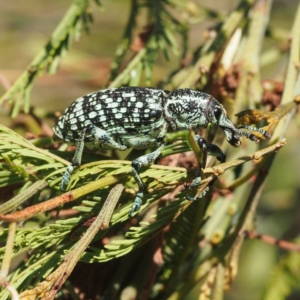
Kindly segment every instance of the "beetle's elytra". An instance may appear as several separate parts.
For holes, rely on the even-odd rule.
[[[164,139],[167,133],[191,128],[193,129],[206,128],[209,124],[219,126],[224,131],[227,140],[232,146],[239,147],[241,143],[241,136],[245,136],[253,141],[258,141],[257,137],[250,133],[239,130],[227,116],[226,112],[222,105],[210,95],[199,91],[188,89],[178,89],[172,92],[153,88],[126,87],[101,90],[79,98],[70,105],[59,119],[53,129],[56,136],[60,139],[71,144],[77,144],[78,148],[75,155],[62,180],[61,189],[64,190],[69,180],[75,166],[80,164],[84,146],[90,149],[113,149],[124,150],[129,148],[144,149],[153,146],[158,147],[155,151],[135,159],[132,163],[132,172],[139,189],[130,214],[139,209],[142,202],[144,190],[144,185],[138,174],[137,170],[152,163],[160,155],[160,150],[164,144]],[[205,153],[216,156],[221,162],[225,161],[225,154],[217,146],[206,143],[204,138],[196,135],[196,141]],[[201,169],[205,167],[205,160],[197,171],[197,177],[192,186],[198,185],[201,180]],[[258,131],[269,139],[269,132],[251,127],[246,128],[251,131]],[[187,197],[191,200],[195,198]]]

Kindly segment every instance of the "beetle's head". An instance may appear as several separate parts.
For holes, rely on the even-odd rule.
[[[228,117],[226,111],[222,105],[216,100],[212,99],[208,108],[208,118],[210,123],[216,125],[220,126],[221,128],[224,132],[226,136],[227,141],[233,146],[238,148],[241,144],[241,134],[237,127],[234,124]]]
[[[226,111],[222,105],[216,100],[212,99],[209,104],[207,109],[208,119],[210,123],[220,126],[224,132],[227,140],[232,146],[237,147],[241,146],[241,136],[244,136],[249,139],[257,143],[259,140],[255,135],[249,132],[245,132],[236,127],[234,123],[228,118]],[[255,132],[259,132],[261,134],[266,138],[270,138],[271,136],[267,131],[253,127],[247,126],[242,126],[239,128],[246,128],[251,131]]]
[[[241,136],[245,136],[248,139],[254,142],[258,142],[259,140],[255,135],[249,132],[242,131],[238,128],[245,128],[253,132],[258,132],[267,139],[272,138],[269,132],[259,128],[252,127],[245,125],[237,128],[227,116],[226,110],[224,109],[223,105],[218,102],[217,100],[212,98],[208,104],[207,109],[207,118],[211,124],[217,125],[221,127],[225,133],[228,143],[235,147],[239,147],[242,143],[241,140]]]

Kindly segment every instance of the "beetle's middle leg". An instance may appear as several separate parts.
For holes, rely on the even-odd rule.
[[[226,156],[224,152],[217,146],[213,144],[209,144],[204,138],[196,134],[195,139],[195,140],[199,146],[202,152],[202,160],[200,164],[198,166],[196,173],[196,177],[192,184],[187,189],[191,189],[199,186],[201,182],[202,176],[202,172],[203,170],[206,166],[207,159],[207,155],[211,155],[216,157],[221,163],[225,162],[226,158]],[[189,200],[194,201],[198,199],[203,197],[206,194],[209,189],[209,187],[208,187],[204,190],[203,190],[201,194],[196,197],[192,197],[187,194],[186,198]],[[214,179],[210,184],[211,186],[214,182]]]
[[[164,145],[161,145],[158,149],[153,152],[150,153],[142,156],[132,161],[132,170],[133,176],[135,180],[138,185],[139,189],[131,209],[129,215],[131,217],[134,211],[139,210],[140,207],[142,203],[142,199],[144,195],[144,188],[145,190],[144,184],[141,179],[137,171],[142,167],[147,166],[153,163],[157,157],[161,154],[161,150]]]

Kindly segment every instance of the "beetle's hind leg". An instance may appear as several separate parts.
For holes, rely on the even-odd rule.
[[[60,189],[61,191],[65,191],[65,189],[69,182],[75,167],[81,164],[82,155],[84,147],[84,142],[86,134],[86,129],[87,131],[86,127],[82,132],[80,137],[78,140],[77,145],[74,156],[72,160],[70,165],[67,168],[64,174],[60,185]]]
[[[124,150],[128,148],[126,145],[122,145],[117,142],[104,130],[95,126],[95,125],[91,124],[82,131],[80,136],[77,142],[77,145],[74,156],[71,163],[67,168],[63,176],[60,186],[60,191],[64,191],[70,180],[73,171],[75,167],[79,166],[81,163],[85,140],[87,134],[90,133],[94,136],[94,144],[96,148],[101,148],[102,145],[106,149],[111,149]]]
[[[202,158],[201,162],[198,166],[196,173],[196,177],[192,184],[190,186],[186,186],[187,189],[191,189],[199,186],[201,182],[202,176],[202,172],[206,165],[207,159],[207,155],[211,155],[216,157],[221,163],[225,162],[226,158],[226,156],[224,152],[217,146],[213,144],[209,144],[204,138],[196,134],[195,139],[201,150],[202,154]],[[187,200],[194,201],[198,199],[203,197],[208,191],[209,190],[209,186],[208,186],[196,197],[191,197],[188,193],[186,196]],[[214,180],[210,182],[211,186],[214,182]]]
[[[133,176],[135,180],[138,185],[139,189],[131,209],[129,215],[130,218],[134,212],[134,211],[139,210],[142,203],[142,201],[144,194],[144,188],[145,190],[144,184],[141,179],[137,171],[142,167],[147,166],[153,163],[157,157],[161,154],[161,149],[163,146],[162,144],[158,149],[151,153],[142,156],[132,161],[132,170]]]

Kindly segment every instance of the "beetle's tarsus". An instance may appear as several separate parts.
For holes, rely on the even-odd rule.
[[[63,176],[60,186],[60,190],[64,192],[65,192],[66,188],[66,186],[67,186],[69,182],[74,169],[73,165],[72,164],[68,166]]]
[[[134,212],[139,210],[141,206],[143,197],[144,196],[142,191],[141,193],[140,190],[137,194],[133,204],[130,211],[128,215],[129,217],[133,217],[132,216]]]
[[[209,189],[208,185],[197,197],[192,197],[188,194],[186,195],[186,199],[190,201],[195,201],[200,199],[204,197],[209,190]]]

